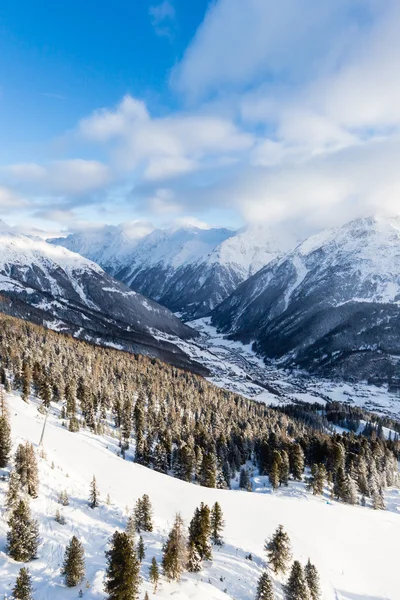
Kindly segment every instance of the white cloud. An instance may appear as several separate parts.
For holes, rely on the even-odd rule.
[[[20,207],[26,205],[26,201],[20,196],[10,189],[6,187],[0,185],[0,206],[1,210],[11,209],[15,207]]]
[[[108,166],[94,160],[72,159],[70,160],[54,161],[43,166],[33,163],[24,163],[6,166],[2,170],[2,175],[17,188],[26,189],[30,194],[37,193],[48,195],[79,195],[103,187],[111,181],[111,172]]]
[[[149,14],[151,18],[151,21],[157,35],[172,38],[173,29],[175,22],[176,14],[174,6],[167,0],[165,0],[159,4],[149,7]]]
[[[203,160],[213,156],[217,157],[222,153],[227,155],[243,152],[253,145],[253,137],[247,133],[242,132],[230,121],[222,117],[205,114],[177,114],[161,118],[152,118],[144,103],[127,95],[114,110],[104,109],[81,121],[79,128],[82,136],[88,140],[110,144],[113,165],[116,169],[128,172],[142,167],[145,179],[163,179],[196,170],[201,168]]]

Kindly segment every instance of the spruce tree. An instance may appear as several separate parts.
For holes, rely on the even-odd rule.
[[[108,600],[138,600],[140,587],[140,563],[137,558],[132,541],[128,535],[124,532],[115,531],[111,541],[111,548],[106,552],[107,564],[105,591],[108,593]]]
[[[311,476],[307,480],[307,485],[308,489],[312,491],[313,495],[322,495],[323,493],[325,483],[327,475],[325,467],[323,464],[314,464],[311,468]]]
[[[98,507],[99,505],[99,491],[97,485],[96,477],[94,475],[90,485],[89,506],[93,509]]]
[[[289,479],[290,467],[289,458],[287,453],[284,449],[280,453],[281,461],[280,459],[279,470],[279,484],[285,486],[289,485],[288,484]]]
[[[149,570],[149,579],[153,586],[153,590],[154,594],[156,594],[158,586],[159,580],[159,570],[156,558],[154,557],[153,556]]]
[[[269,481],[273,489],[273,490],[277,489],[279,485],[280,475],[280,457],[279,452],[275,451],[274,454],[273,460],[269,472]]]
[[[73,587],[78,585],[83,579],[85,575],[85,554],[83,546],[76,536],[73,536],[65,550],[63,566],[61,572],[67,587]]]
[[[273,536],[265,545],[265,549],[267,553],[268,561],[275,573],[285,573],[288,567],[288,565],[291,559],[291,551],[290,540],[287,533],[284,530],[282,525],[279,525]]]
[[[142,498],[141,507],[141,527],[144,532],[153,532],[152,512],[153,514],[152,507],[148,494],[144,494]]]
[[[199,572],[202,570],[202,561],[195,543],[189,541],[188,552],[187,570],[192,573]]]
[[[300,444],[296,443],[291,447],[290,458],[291,468],[291,472],[295,480],[300,481],[302,480],[304,469],[304,453],[302,448]]]
[[[12,597],[16,600],[33,600],[33,592],[31,576],[28,568],[22,567],[16,579],[15,585],[12,592]]]
[[[137,556],[140,562],[141,562],[144,560],[145,556],[145,549],[144,542],[142,536],[140,536],[139,539],[137,547]]]
[[[24,444],[20,444],[17,449],[15,457],[15,469],[20,478],[22,488],[33,498],[37,498],[39,485],[38,468],[34,448],[32,444],[28,442]]]
[[[20,487],[20,478],[18,474],[15,469],[10,473],[8,484],[8,487],[6,495],[6,499],[5,503],[8,510],[12,509],[16,504],[19,497]]]
[[[8,413],[5,408],[0,415],[0,468],[4,468],[7,466],[11,451],[11,430]]]
[[[174,580],[179,581],[187,563],[187,555],[186,538],[184,530],[184,523],[179,513],[177,514],[173,526],[166,542],[163,548],[163,552],[162,565],[164,574],[169,581]]]
[[[201,467],[200,476],[200,481],[201,485],[211,488],[216,488],[216,480],[217,470],[216,457],[213,451],[209,451],[204,454]]]
[[[272,582],[267,572],[265,570],[259,578],[255,600],[274,600],[274,594],[273,589]]]
[[[320,600],[321,596],[319,576],[318,572],[315,566],[311,563],[309,558],[304,570],[305,578],[307,583],[311,598],[311,600]]]
[[[10,518],[8,522],[9,528],[7,535],[7,544],[8,554],[15,560],[21,562],[28,562],[36,557],[39,540],[39,534],[38,523],[31,518],[31,514],[29,506],[27,502],[23,500],[19,500],[13,510]]]
[[[195,545],[199,554],[201,560],[212,560],[212,551],[210,543],[211,529],[210,510],[208,506],[201,502],[200,508],[196,508],[194,515],[189,526],[189,543]]]
[[[135,513],[136,512],[132,511],[127,520],[126,528],[125,530],[127,534],[134,543],[135,540],[137,528],[136,530],[136,520]]]
[[[243,490],[250,491],[252,491],[252,487],[251,482],[249,475],[249,473],[247,469],[243,467],[240,472],[239,484],[239,488]]]
[[[347,488],[347,478],[344,469],[341,465],[337,470],[334,483],[333,489],[333,493],[334,497],[338,500],[345,500],[346,496]]]
[[[299,561],[294,561],[289,578],[287,585],[285,587],[285,600],[310,600],[310,594],[306,580],[304,574],[303,569]]]
[[[211,511],[211,540],[214,545],[221,546],[223,545],[223,541],[221,533],[224,527],[224,523],[222,510],[220,505],[217,501],[213,507]]]

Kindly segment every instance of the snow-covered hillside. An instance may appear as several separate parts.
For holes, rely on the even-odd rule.
[[[114,228],[106,227],[103,232],[71,235],[64,239],[58,238],[50,241],[68,248],[98,262],[103,268],[135,290],[158,301],[172,310],[181,314],[187,319],[206,314],[234,291],[239,284],[272,260],[293,246],[293,239],[287,236],[281,239],[265,226],[253,226],[236,232],[221,228],[201,229],[194,227],[185,227],[177,229],[156,230],[140,239],[130,237],[121,226]]]
[[[53,408],[46,426],[43,448],[46,458],[39,458],[40,472],[39,498],[31,501],[33,516],[39,520],[41,541],[37,559],[28,564],[34,580],[35,600],[64,600],[77,597],[78,590],[64,588],[59,572],[65,547],[72,535],[80,537],[86,551],[86,575],[91,587],[83,586],[84,598],[104,600],[103,580],[106,563],[104,553],[115,528],[124,529],[128,513],[139,496],[148,493],[154,508],[155,532],[145,535],[146,557],[142,566],[143,583],[141,597],[152,590],[148,580],[148,567],[153,555],[160,561],[162,544],[171,526],[175,512],[180,511],[187,523],[201,501],[211,504],[218,500],[223,510],[226,524],[224,533],[225,545],[219,550],[215,550],[213,563],[206,563],[202,572],[193,575],[185,574],[180,584],[162,581],[157,597],[161,599],[174,598],[178,600],[250,600],[254,598],[257,580],[265,564],[264,542],[281,522],[288,532],[292,543],[294,557],[304,563],[310,558],[320,572],[324,600],[396,600],[400,598],[397,569],[400,533],[400,490],[387,490],[387,511],[374,511],[368,508],[350,506],[310,495],[302,484],[291,484],[288,489],[272,493],[265,478],[254,478],[254,493],[203,488],[158,473],[119,457],[117,441],[110,436],[96,437],[86,431],[72,433],[63,428]],[[38,413],[36,403],[26,404],[15,394],[8,396],[12,417],[14,443],[29,440],[38,445],[45,417]],[[3,507],[0,522],[0,597],[8,597],[21,564],[11,560],[4,552],[6,529]],[[102,500],[99,508],[93,510],[88,507],[89,484],[94,474],[97,478]],[[66,490],[70,499],[69,507],[61,507],[57,502],[58,492]],[[61,508],[66,520],[66,525],[57,524],[54,519],[57,508]],[[277,598],[282,599],[281,578],[273,578]],[[0,506],[4,507],[5,482],[0,482]],[[250,552],[254,560],[245,559]],[[105,502],[109,493],[110,503]]]
[[[70,333],[77,337],[98,343],[102,343],[163,358],[168,361],[183,366],[189,366],[190,362],[181,350],[172,344],[155,341],[154,332],[163,332],[185,338],[192,337],[196,334],[167,309],[133,291],[109,275],[97,264],[62,247],[50,244],[40,239],[21,234],[1,222],[0,231],[0,311],[45,325],[50,328]]]
[[[296,364],[320,373],[363,379],[371,377],[387,379],[396,376],[399,355],[400,309],[400,218],[372,217],[354,221],[340,228],[323,232],[310,238],[280,259],[276,259],[245,282],[213,312],[212,321],[220,330],[246,342],[256,341],[257,350],[266,357]]]

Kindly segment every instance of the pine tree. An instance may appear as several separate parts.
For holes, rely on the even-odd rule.
[[[111,541],[111,548],[106,552],[106,556],[108,564],[106,574],[106,579],[105,590],[108,594],[108,600],[138,600],[139,596],[140,582],[140,563],[137,558],[132,541],[126,533],[115,531]]]
[[[353,505],[358,503],[358,492],[356,484],[354,480],[351,476],[350,474],[346,474],[345,494],[343,499],[346,503],[351,504]]]
[[[195,545],[199,554],[201,560],[212,560],[212,550],[210,542],[211,532],[211,525],[210,510],[208,506],[201,502],[200,508],[196,508],[194,515],[190,523],[189,530],[189,543]]]
[[[156,594],[158,586],[159,580],[159,570],[156,558],[154,557],[153,556],[149,570],[149,579],[153,586],[153,590],[154,594]]]
[[[96,477],[94,475],[90,486],[89,504],[90,508],[94,509],[98,507],[99,505],[99,491],[97,485]]]
[[[272,582],[267,572],[265,570],[261,575],[258,582],[257,590],[255,600],[274,600],[274,594],[273,589]]]
[[[309,490],[311,490],[314,495],[322,495],[323,493],[325,483],[327,475],[325,467],[323,464],[313,464],[311,468],[311,477],[307,478],[307,486]]]
[[[222,510],[220,505],[217,501],[213,507],[211,511],[211,540],[214,545],[221,546],[223,545],[223,540],[221,534],[224,527],[224,523]]]
[[[68,506],[69,504],[69,499],[68,494],[66,490],[62,490],[58,495],[58,502],[63,506]]]
[[[192,573],[199,572],[202,570],[202,561],[196,546],[195,542],[189,542],[188,553],[188,558],[187,567],[188,571]]]
[[[216,488],[216,471],[217,473],[216,457],[213,452],[209,451],[210,452],[205,453],[203,457],[200,474],[200,481],[201,485],[211,488]]]
[[[304,453],[302,448],[300,444],[296,443],[291,448],[290,458],[291,468],[291,472],[295,480],[300,481],[302,480],[304,469]]]
[[[144,532],[153,532],[152,511],[152,506],[148,495],[144,494],[142,498],[141,507],[141,527]]]
[[[164,574],[169,581],[174,580],[179,581],[187,563],[187,555],[186,538],[184,530],[184,523],[179,513],[177,514],[173,526],[166,542],[163,548],[163,552],[162,565]]]
[[[310,595],[307,583],[304,576],[303,569],[299,561],[294,561],[289,578],[287,585],[285,587],[285,600],[310,600]]]
[[[269,472],[269,480],[273,490],[277,489],[279,485],[280,475],[279,476],[280,468],[280,457],[279,452],[275,451],[274,453],[274,457]]]
[[[35,452],[32,444],[28,442],[24,444],[20,444],[17,449],[15,457],[15,469],[20,478],[22,488],[33,498],[38,498],[38,492],[39,482],[38,473],[38,469]]]
[[[282,525],[279,525],[273,536],[265,545],[265,549],[267,553],[268,561],[275,573],[285,573],[291,558],[291,553],[290,540],[287,533],[284,530]]]
[[[4,468],[7,466],[11,451],[11,430],[7,408],[5,402],[4,394],[1,392],[2,396],[0,399],[0,468]]]
[[[321,596],[319,577],[318,571],[314,565],[308,560],[304,570],[305,578],[307,583],[311,598],[311,600],[320,600]]]
[[[137,528],[136,527],[136,520],[135,513],[136,512],[132,511],[127,520],[126,528],[125,530],[127,534],[133,542],[134,543],[136,535]]]
[[[66,520],[59,509],[57,509],[56,512],[55,516],[55,520],[58,524],[63,525],[67,524],[66,523]]]
[[[19,572],[12,593],[12,597],[16,600],[33,600],[33,592],[31,576],[28,568],[22,567]]]
[[[9,510],[15,507],[17,501],[19,497],[20,487],[21,487],[20,482],[20,478],[18,474],[15,469],[10,473],[8,487],[6,495],[6,500],[5,504],[7,509]]]
[[[341,465],[337,470],[334,483],[333,492],[334,497],[338,500],[345,500],[346,496],[347,486],[347,481],[345,472],[343,467]]]
[[[137,547],[137,556],[140,562],[141,562],[144,560],[145,556],[145,549],[144,542],[142,536],[141,537],[140,535],[139,540]]]
[[[83,579],[85,575],[85,554],[83,546],[76,536],[73,536],[70,541],[65,551],[63,566],[61,572],[67,587],[73,587],[79,584]]]
[[[285,486],[289,485],[288,484],[290,469],[289,458],[287,452],[283,449],[280,454],[281,460],[280,459],[279,470],[279,484]]]
[[[29,561],[36,557],[37,550],[39,542],[39,534],[38,523],[31,518],[31,514],[29,506],[25,500],[19,500],[14,509],[8,522],[9,530],[7,534],[8,552],[11,557],[16,561],[25,562]]]
[[[144,600],[150,600],[150,598],[147,591],[145,593]]]

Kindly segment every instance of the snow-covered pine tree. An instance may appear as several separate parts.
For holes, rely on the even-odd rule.
[[[22,567],[19,572],[12,592],[12,598],[16,600],[33,600],[33,592],[31,576],[28,568]]]
[[[32,444],[28,442],[24,444],[19,444],[15,456],[15,469],[20,478],[22,488],[33,498],[38,498],[38,493],[39,483],[38,468],[34,448]]]
[[[142,536],[140,536],[139,539],[137,546],[137,556],[140,562],[141,562],[144,560],[145,556],[145,547],[144,542]]]
[[[7,535],[7,547],[8,553],[15,561],[26,562],[36,558],[37,550],[39,543],[39,530],[37,521],[32,519],[30,509],[28,503],[24,500],[20,499],[16,504],[13,510],[10,518],[8,522],[9,528]]]
[[[288,535],[284,530],[282,525],[279,525],[273,536],[265,544],[265,549],[267,554],[268,562],[270,563],[271,567],[275,573],[285,573],[292,558],[290,540]]]
[[[280,461],[281,463],[280,455],[278,451],[274,451],[272,462],[271,466],[269,470],[269,480],[271,485],[274,490],[278,488],[279,484],[280,477],[279,472],[280,474]]]
[[[153,557],[149,569],[149,579],[153,586],[153,593],[156,594],[158,586],[159,580],[159,569],[157,561],[155,557]]]
[[[223,545],[223,539],[221,534],[224,527],[224,523],[222,510],[220,505],[217,501],[213,507],[211,511],[211,540],[214,545],[221,546]]]
[[[320,600],[321,596],[320,584],[318,571],[316,567],[311,563],[309,559],[304,569],[304,573],[305,577],[307,583],[311,598],[311,600]]]
[[[285,450],[281,450],[280,454],[281,458],[279,468],[279,484],[285,486],[287,486],[289,481],[290,465],[289,461],[289,457],[286,451]]]
[[[127,534],[133,542],[135,541],[136,533],[137,530],[136,525],[136,520],[135,513],[136,512],[132,511],[127,520],[127,522],[125,530]]]
[[[144,494],[142,497],[141,506],[141,529],[145,532],[153,532],[153,524],[152,520],[153,512],[151,503],[148,495]]]
[[[63,566],[62,565],[61,573],[64,578],[65,585],[68,587],[73,587],[78,585],[83,579],[85,575],[85,554],[83,546],[76,536],[73,536],[65,550]]]
[[[196,546],[194,542],[189,542],[188,549],[188,553],[187,570],[192,573],[196,572],[200,572],[202,569],[202,561]]]
[[[189,526],[189,544],[195,544],[201,560],[212,560],[212,550],[210,542],[211,532],[211,520],[210,515],[211,515],[209,507],[203,503],[201,503],[200,508],[196,508],[192,519]]]
[[[138,600],[140,588],[140,563],[136,555],[132,541],[128,535],[124,532],[115,531],[111,541],[111,548],[106,552],[107,564],[105,590],[108,595],[108,600]]]
[[[255,600],[274,600],[274,594],[273,589],[272,582],[267,572],[265,570],[261,575],[258,581],[257,590]]]
[[[240,472],[239,484],[239,488],[243,490],[250,491],[252,491],[252,487],[250,478],[248,470],[244,467],[243,467]]]
[[[347,473],[346,476],[345,494],[344,499],[345,502],[353,505],[358,503],[358,492],[356,483],[349,473]]]
[[[94,475],[93,477],[90,486],[89,505],[91,509],[97,508],[99,505],[99,491],[97,485],[96,477]]]
[[[336,472],[334,484],[333,489],[333,493],[334,497],[338,500],[345,500],[346,496],[347,488],[347,478],[344,469],[341,465]]]
[[[306,580],[304,574],[303,569],[299,561],[294,561],[288,581],[285,587],[285,600],[310,600],[310,594]]]
[[[294,479],[298,481],[302,480],[304,469],[304,453],[302,448],[300,444],[296,443],[291,447],[290,458],[290,469]]]
[[[162,565],[164,574],[169,581],[174,580],[179,581],[187,563],[187,549],[186,538],[184,528],[184,523],[179,513],[175,517],[174,523],[167,540],[163,548],[163,552]]]
[[[216,488],[216,478],[217,466],[215,453],[211,451],[207,451],[203,456],[199,480],[200,478],[201,485],[211,488]]]
[[[0,394],[0,468],[4,468],[7,466],[11,451],[11,429],[8,409],[4,392],[1,389]]]
[[[20,478],[18,474],[15,469],[11,471],[9,478],[5,504],[7,509],[10,510],[15,506],[18,499],[21,485],[20,482]]]

